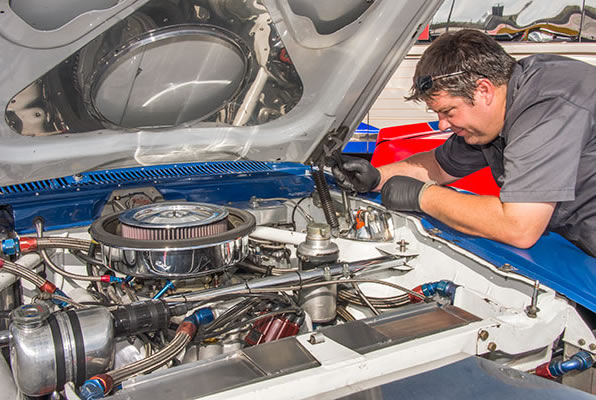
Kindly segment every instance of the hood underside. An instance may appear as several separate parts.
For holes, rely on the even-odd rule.
[[[0,186],[71,175],[97,169],[183,162],[222,160],[292,161],[304,163],[320,157],[324,144],[327,152],[340,147],[355,128],[407,52],[421,28],[441,4],[440,0],[409,2],[346,0],[256,0],[243,2],[224,0],[97,0],[81,2],[53,0],[35,8],[32,0],[5,1],[0,43],[3,68],[0,89],[0,102],[6,120],[0,127],[2,158]]]

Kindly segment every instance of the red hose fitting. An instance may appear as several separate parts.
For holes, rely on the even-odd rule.
[[[0,258],[0,267],[1,269],[4,265],[4,260]]]
[[[412,291],[420,294],[423,296],[424,296],[423,298],[418,297],[410,293],[408,293],[408,296],[410,300],[412,303],[416,303],[424,301],[424,299],[425,295],[424,294],[422,289],[422,285],[420,285],[412,289]]]
[[[43,292],[52,294],[56,291],[57,287],[52,283],[46,280],[44,284],[39,287],[39,289]]]
[[[552,375],[550,370],[549,368],[550,362],[546,362],[535,369],[535,375],[540,376],[547,379],[551,379],[552,380],[556,378],[556,377]]]
[[[37,250],[38,246],[38,241],[36,237],[21,237],[20,236],[19,241],[20,252],[23,253],[31,252]]]
[[[176,331],[176,334],[182,332],[186,334],[191,338],[193,338],[196,333],[197,329],[197,327],[194,323],[184,320],[178,327]]]

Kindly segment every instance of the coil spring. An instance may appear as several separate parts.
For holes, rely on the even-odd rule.
[[[326,220],[332,230],[339,230],[339,223],[336,214],[332,199],[330,193],[322,168],[312,167],[312,172],[315,183],[316,189],[318,193],[320,198],[321,204]]]

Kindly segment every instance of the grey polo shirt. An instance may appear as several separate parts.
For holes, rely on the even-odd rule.
[[[489,144],[478,146],[465,144],[463,138],[452,135],[436,152],[437,161],[446,172],[455,177],[462,177],[490,165],[494,177],[501,189],[500,198],[502,202],[556,202],[557,206],[547,228],[559,233],[590,254],[596,257],[596,67],[583,62],[555,55],[534,55],[518,61],[507,87],[507,104],[504,127],[499,137]]]

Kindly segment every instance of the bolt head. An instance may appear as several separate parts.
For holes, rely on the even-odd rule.
[[[497,349],[497,344],[494,342],[490,342],[487,347],[489,351],[493,352],[494,351]]]
[[[488,339],[489,335],[488,331],[485,330],[481,330],[478,335],[478,338],[483,341],[486,341]]]
[[[325,337],[322,333],[318,332],[312,333],[308,341],[311,344],[316,345],[314,344],[319,344],[325,342]]]

